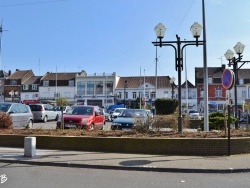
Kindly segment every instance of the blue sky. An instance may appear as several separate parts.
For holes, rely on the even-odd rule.
[[[196,21],[202,24],[202,0],[196,0],[0,0],[0,16],[4,30],[2,34],[1,67],[5,71],[18,69],[23,70],[32,69],[36,75],[44,75],[47,71],[54,72],[74,72],[84,70],[89,74],[100,73],[110,73],[115,72],[120,76],[140,76],[140,69],[142,76],[155,76],[155,48],[151,42],[157,40],[153,29],[160,21],[168,28],[164,40],[176,40],[176,33],[183,40],[193,40],[189,27]],[[206,12],[207,56],[208,66],[221,66],[221,63],[228,63],[223,56],[229,47],[232,51],[238,41],[246,45],[242,60],[250,60],[250,39],[249,35],[250,27],[249,0],[205,0]],[[168,76],[177,78],[177,72],[175,71],[174,52],[171,47],[158,48],[158,76]],[[194,68],[203,66],[203,47],[187,46],[186,51],[187,77],[194,84]],[[183,82],[185,71],[182,71]],[[250,64],[242,67],[249,68]]]

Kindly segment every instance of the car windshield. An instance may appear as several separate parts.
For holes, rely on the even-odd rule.
[[[120,113],[125,109],[115,109],[114,113]]]
[[[0,106],[0,111],[5,112],[7,112],[9,109],[11,105],[12,104],[1,103]]]
[[[121,117],[144,117],[146,114],[146,112],[142,110],[124,110],[118,115]]]
[[[92,115],[93,113],[93,108],[91,107],[72,107],[71,110],[68,111],[67,114],[78,115]]]

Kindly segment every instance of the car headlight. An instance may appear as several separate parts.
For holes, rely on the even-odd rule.
[[[119,126],[122,124],[120,123],[113,122],[112,125]]]

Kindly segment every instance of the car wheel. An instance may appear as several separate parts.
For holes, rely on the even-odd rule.
[[[32,129],[33,127],[33,121],[31,120],[29,120],[27,126],[28,129]]]
[[[44,116],[43,122],[46,123],[48,120],[47,116]]]

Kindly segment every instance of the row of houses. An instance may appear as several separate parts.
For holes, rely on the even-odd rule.
[[[42,76],[35,76],[32,70],[22,70],[16,69],[15,73],[0,71],[0,101],[31,103],[51,103],[55,104],[56,98],[66,98],[71,105],[76,104],[98,105],[105,107],[114,104],[120,104],[124,103],[131,108],[135,107],[136,99],[143,98],[144,103],[153,106],[156,98],[178,98],[178,86],[174,84],[169,76],[137,76],[121,77],[116,75],[116,73],[89,74],[85,71],[77,72],[48,72]],[[222,110],[224,106],[230,102],[234,104],[234,93],[233,89],[228,92],[222,87],[221,77],[226,65],[219,67],[208,67],[208,98],[209,110],[214,111]],[[181,97],[183,110],[194,109],[202,112],[204,108],[204,98],[203,67],[195,67],[195,85],[187,80],[181,85],[182,89]],[[239,69],[237,86],[238,94],[238,109],[243,109],[243,105],[245,100],[250,98],[250,69]]]

